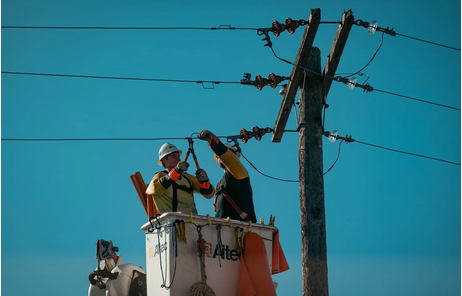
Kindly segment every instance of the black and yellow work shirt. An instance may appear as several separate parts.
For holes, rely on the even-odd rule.
[[[254,208],[252,187],[250,181],[249,174],[236,155],[226,147],[223,143],[220,142],[211,148],[227,169],[223,177],[219,182],[217,186],[216,217],[223,218],[229,217],[236,220],[242,220],[239,214],[223,195],[226,192],[234,201],[243,212],[247,213],[250,220],[254,223],[256,223],[256,217]]]

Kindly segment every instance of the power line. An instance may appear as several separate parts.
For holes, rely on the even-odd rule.
[[[240,82],[214,81],[191,80],[169,79],[142,78],[124,77],[103,76],[85,75],[63,74],[38,73],[24,72],[19,72],[1,71],[2,74],[28,75],[43,76],[61,77],[80,78],[102,79],[125,80],[145,81],[168,82],[194,83],[200,83],[205,84],[203,83],[220,84],[240,84]]]
[[[57,142],[62,141],[146,141],[169,140],[180,140],[189,139],[189,137],[185,137],[181,138],[169,137],[171,138],[2,138],[1,141],[26,141],[30,142],[51,141]]]
[[[353,73],[345,77],[350,77],[357,74],[362,76],[364,74],[362,73],[361,73],[374,59],[378,52],[381,48],[383,44],[384,37],[384,33],[382,33],[381,43],[376,51],[373,55],[369,62],[362,68],[355,73]],[[363,82],[364,84],[369,78],[369,77]]]
[[[357,87],[363,88],[365,92],[370,92],[374,90],[392,95],[398,96],[429,104],[437,105],[438,106],[456,110],[461,111],[461,109],[459,108],[432,102],[403,95],[395,93],[382,90],[375,89],[368,84],[364,85],[359,84],[355,82],[352,82],[347,79],[343,77],[332,77],[318,73],[307,68],[297,65],[297,67],[302,69],[306,72],[309,72],[321,77],[329,79],[333,79],[333,80],[338,82],[342,82],[346,84],[351,84]],[[276,58],[282,61],[295,66],[295,64],[291,62],[279,57],[275,52],[271,45],[269,46],[273,53]],[[378,51],[382,45],[381,44],[367,65],[357,72],[357,74],[361,75],[360,71],[367,67],[374,58]],[[352,75],[346,76],[348,77]]]
[[[237,28],[230,25],[221,25],[217,27],[130,27],[108,26],[1,26],[2,29],[46,29],[69,30],[249,30],[254,31],[265,30],[260,28]],[[389,34],[393,36],[399,35],[400,36],[418,41],[423,42],[442,47],[459,51],[461,51],[461,49],[426,40],[413,37],[402,34],[396,33],[392,28],[391,30],[378,27],[376,27],[376,30]],[[369,23],[359,20],[355,22],[356,25],[361,26],[368,28]],[[341,22],[335,21],[327,21],[323,22],[320,22],[320,24],[338,24]],[[272,31],[273,31],[273,28],[268,28]],[[363,25],[359,23],[365,23]]]
[[[277,178],[267,175],[258,170],[241,152],[241,156],[256,170],[259,173],[266,177],[276,180],[286,182],[299,182],[299,180],[289,180]]]
[[[257,28],[239,28],[233,27],[229,25],[221,25],[218,27],[122,27],[100,26],[1,26],[2,29],[53,29],[76,30],[257,30]]]
[[[182,80],[180,79],[167,79],[145,78],[121,77],[102,76],[86,75],[62,74],[39,73],[23,72],[1,71],[2,74],[25,75],[40,76],[59,77],[78,78],[101,79],[123,80],[142,81],[167,82],[191,83],[202,84],[204,89],[213,89],[213,85],[218,84],[242,84],[241,82],[223,81]],[[375,89],[368,85],[362,85],[355,82],[355,86],[365,88],[369,92],[374,90],[392,95],[398,96],[429,104],[431,104],[455,110],[461,111],[461,109],[459,108],[432,102],[403,95],[395,93],[382,90]],[[321,74],[315,72],[303,67],[300,67],[307,71],[323,77],[333,79],[334,81],[348,83],[348,80],[342,81],[342,77],[331,77]],[[271,47],[275,56],[279,59],[285,62],[289,63],[293,65],[294,64],[286,60],[282,59],[277,56]],[[204,83],[208,83],[212,84],[212,88],[204,86]]]
[[[411,97],[394,93],[386,91],[375,89],[373,89],[373,90],[393,95],[417,101],[429,104],[437,105],[438,106],[447,108],[460,111],[462,110],[459,108],[454,107],[437,103],[432,102],[424,100]]]
[[[413,153],[411,153],[394,149],[387,148],[382,146],[371,144],[355,140],[354,141],[356,142],[374,147],[383,149],[391,151],[405,154],[420,157],[430,159],[442,162],[444,162],[457,165],[462,165],[459,163],[453,162],[437,158],[430,157]]]
[[[447,48],[459,51],[461,51],[461,49],[445,45],[429,41],[413,37],[404,35],[402,34],[396,33],[396,35],[397,35],[408,38],[423,42]]]
[[[331,166],[323,175],[327,174],[335,165],[337,162],[339,158],[341,145],[344,141],[343,139],[339,144],[339,148],[336,160],[334,162]]]
[[[169,140],[187,140],[192,137],[162,137],[160,138],[2,138],[1,141],[7,141],[40,142],[53,142],[76,141],[146,141]],[[402,151],[381,146],[367,143],[356,140],[349,137],[342,137],[338,135],[334,137],[337,139],[341,139],[347,142],[347,143],[356,142],[374,147],[405,154],[439,161],[457,165],[461,166],[461,164],[441,159],[408,152]],[[263,175],[273,179],[289,182],[299,182],[297,181],[280,179],[269,176],[262,173],[248,160],[244,157],[251,165],[256,170]],[[324,136],[329,136],[329,132],[325,132]],[[340,145],[339,147],[339,154],[340,152]],[[293,132],[288,130],[287,132]]]
[[[429,43],[430,44],[439,46],[459,51],[461,51],[461,49],[433,42],[401,34],[396,33],[392,27],[392,29],[379,27],[377,22],[375,21],[370,22],[366,22],[361,20],[357,20],[353,23],[359,26],[361,26],[365,28],[369,31],[369,33],[373,34],[377,31],[390,35],[394,37],[397,35],[408,38],[423,42]]]
[[[255,31],[260,29],[258,28],[244,28],[234,27],[230,25],[221,25],[217,27],[146,27],[114,26],[9,26],[1,26],[2,29],[42,29],[75,30],[251,30]],[[324,22],[319,22],[322,24],[339,24],[339,21],[326,21]]]
[[[39,142],[49,142],[78,141],[147,141],[168,140],[186,140],[192,137],[181,137],[183,138],[177,137],[178,138],[172,137],[166,137],[164,138],[21,138],[10,138],[0,139],[3,141],[16,141]],[[259,170],[241,153],[241,156],[259,173],[266,177],[277,180],[287,182],[300,182],[297,180],[289,180],[277,178],[268,175],[263,173]]]
[[[63,141],[147,141],[170,140],[188,140],[193,138],[193,135],[197,135],[199,133],[193,133],[188,137],[171,137],[149,138],[120,138],[122,137],[114,138],[2,138],[1,141],[27,141],[31,142],[48,141],[52,141],[56,142]],[[237,136],[217,136],[220,138],[237,138],[235,139],[242,137],[239,135]],[[291,130],[285,130],[285,132],[298,132]]]
[[[352,90],[356,87],[362,88],[364,92],[368,93],[374,91],[374,90],[385,93],[413,100],[421,102],[451,109],[461,111],[461,109],[459,108],[432,102],[420,99],[395,93],[382,90],[375,89],[371,86],[368,84],[363,85],[358,83],[354,80],[350,80],[344,77],[342,77],[338,76],[333,79],[337,82],[341,82],[345,84],[349,87],[350,90]]]
[[[346,143],[350,143],[355,142],[367,145],[378,148],[400,153],[419,157],[424,158],[430,159],[438,161],[457,165],[462,165],[459,163],[453,162],[441,159],[427,156],[408,152],[389,148],[377,145],[371,144],[353,139],[352,139],[351,135],[349,138],[348,135],[344,137],[339,136],[330,132],[324,132],[324,136],[329,137],[327,138],[331,137],[335,140],[336,139],[341,139],[345,141]]]

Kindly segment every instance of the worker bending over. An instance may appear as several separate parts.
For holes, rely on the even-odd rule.
[[[198,135],[199,139],[207,141],[214,153],[214,158],[223,170],[224,174],[222,178],[216,186],[217,190],[214,205],[214,209],[216,213],[216,217],[223,218],[229,217],[236,220],[249,221],[256,223],[256,217],[254,209],[252,188],[250,183],[249,174],[239,159],[241,154],[233,147],[226,147],[212,132],[206,130],[201,130]]]
[[[189,165],[186,161],[181,161],[180,157],[182,153],[174,144],[166,143],[159,149],[159,158],[158,165],[163,165],[166,170],[159,172],[155,174],[146,191],[146,195],[152,195],[155,204],[160,213],[171,212],[179,212],[187,214],[192,213],[197,214],[193,192],[198,193],[209,199],[213,197],[216,189],[210,184],[209,179],[206,173],[203,169],[198,169],[195,176],[186,173]]]

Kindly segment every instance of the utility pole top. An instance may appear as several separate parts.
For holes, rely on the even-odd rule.
[[[304,33],[290,77],[291,78],[288,84],[286,93],[284,96],[274,128],[272,142],[279,142],[281,141],[294,100],[296,94],[301,81],[303,77],[304,69],[306,66],[310,51],[321,20],[321,13],[319,8],[315,9],[312,9]]]
[[[302,279],[304,296],[328,296],[327,250],[323,166],[322,138],[324,131],[322,111],[325,106],[326,99],[334,77],[350,31],[354,21],[353,11],[343,12],[323,73],[321,73],[321,53],[319,48],[312,46],[320,21],[320,9],[312,9],[305,30],[291,74],[286,93],[282,102],[273,132],[272,142],[280,142],[297,92],[300,86],[300,108],[297,129],[299,136],[299,174],[302,250]]]

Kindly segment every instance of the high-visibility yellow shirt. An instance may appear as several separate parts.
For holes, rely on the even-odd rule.
[[[186,173],[182,173],[180,178],[176,182],[171,179],[166,171],[162,171],[155,174],[145,193],[152,196],[155,204],[160,213],[171,212],[173,211],[173,198],[176,192],[177,202],[178,200],[176,212],[188,214],[190,213],[197,214],[194,198],[194,193],[200,194],[209,199],[213,197],[215,193],[215,188],[211,185],[206,189],[200,187],[197,178],[194,176]]]

